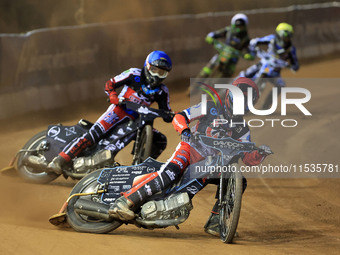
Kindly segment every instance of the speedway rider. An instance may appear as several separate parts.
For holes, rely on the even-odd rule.
[[[291,39],[294,33],[293,28],[290,24],[284,23],[280,23],[276,28],[275,34],[272,34],[259,38],[252,39],[250,42],[249,47],[255,56],[256,48],[262,45],[267,46],[267,52],[274,55],[287,62],[287,66],[290,65],[291,69],[295,71],[299,70],[299,65],[295,47],[292,43]],[[244,71],[240,71],[239,77],[253,78],[256,73],[261,69],[261,62],[253,65]],[[281,91],[281,88],[285,86],[285,81],[280,77],[281,67],[276,70],[277,75],[272,81],[278,89],[278,95]],[[269,94],[264,104],[264,108],[269,107],[272,103],[272,98],[271,94]]]
[[[217,39],[225,39],[225,44],[240,51],[245,51],[243,57],[247,60],[252,60],[255,58],[249,53],[248,46],[250,41],[247,30],[248,23],[248,19],[246,15],[242,13],[238,13],[232,17],[231,21],[231,25],[218,30],[213,32],[208,33],[205,39],[207,43],[212,44]],[[214,67],[217,63],[218,54],[215,54],[209,62],[200,72],[199,77],[204,78],[209,77]],[[234,58],[231,60],[232,64],[228,66],[228,70],[220,70],[222,73],[224,78],[228,78],[232,76],[235,70],[236,65],[238,61],[238,58]]]
[[[70,142],[48,166],[48,169],[58,174],[62,174],[62,168],[69,162],[85,149],[99,142],[104,137],[107,132],[127,118],[134,121],[139,115],[135,112],[127,109],[123,106],[119,105],[120,98],[146,106],[150,106],[153,102],[157,102],[160,109],[171,111],[169,104],[169,92],[167,87],[162,83],[172,68],[172,63],[170,58],[164,51],[153,51],[147,56],[143,69],[131,68],[116,76],[107,81],[105,85],[105,93],[109,96],[109,100],[111,104],[106,111],[94,124],[86,133]],[[167,143],[164,135],[155,130],[154,144],[151,157],[157,158],[165,148]],[[172,122],[172,117],[170,114],[164,121],[168,122]],[[119,87],[123,87],[119,95],[115,92]]]
[[[160,170],[151,174],[129,190],[123,193],[121,197],[117,199],[115,203],[110,206],[109,213],[112,218],[122,220],[131,220],[135,218],[135,211],[151,196],[157,192],[165,190],[176,182],[182,175],[184,171],[190,164],[203,160],[210,155],[216,155],[216,151],[209,148],[199,141],[190,140],[191,134],[204,134],[216,138],[230,137],[241,142],[250,142],[250,130],[243,120],[243,116],[233,116],[233,98],[231,92],[227,89],[225,96],[224,109],[218,109],[213,102],[207,101],[208,115],[202,115],[201,110],[201,104],[195,105],[176,114],[172,122],[177,132],[181,134],[181,141],[172,156],[167,162],[163,164]],[[262,152],[254,151],[250,153],[244,153],[241,158],[246,165],[256,165],[261,163],[267,155],[271,154],[270,147],[263,145],[259,147],[264,150]],[[253,105],[257,101],[259,93],[257,85],[250,79],[241,77],[236,80],[232,83],[243,91],[245,97],[245,102],[247,102],[247,88],[251,88],[253,92]],[[219,226],[218,201],[216,201],[211,214],[204,228],[206,232],[215,235],[219,236]],[[220,118],[227,119],[229,124],[231,119],[237,124],[233,126],[226,124],[215,127],[213,125],[215,118]],[[199,120],[196,125],[189,129],[189,123],[196,120]],[[246,180],[244,177],[244,190],[246,187]],[[217,113],[219,110],[223,113],[219,116]],[[195,194],[188,194],[192,197]],[[212,184],[214,179],[210,179]],[[201,188],[207,184],[206,182]]]

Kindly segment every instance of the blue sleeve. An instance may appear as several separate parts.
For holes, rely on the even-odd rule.
[[[263,37],[257,38],[252,39],[249,44],[249,48],[252,50],[256,50],[254,49],[259,45],[266,45],[270,43],[271,41],[275,39],[275,35],[273,34],[268,35]]]
[[[168,110],[166,111],[171,111],[170,102],[170,97],[168,88],[165,84],[161,84],[161,90],[162,90],[159,97],[157,98],[157,102],[159,106],[159,109]]]
[[[295,72],[296,71],[299,69],[298,57],[297,59],[296,48],[293,46],[292,46],[290,54],[290,57],[292,68]]]

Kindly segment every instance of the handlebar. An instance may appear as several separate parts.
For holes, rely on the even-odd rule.
[[[214,47],[219,53],[226,52],[233,56],[234,57],[239,57],[241,54],[242,56],[241,51],[238,50],[229,45],[226,44],[216,39],[212,43]]]
[[[199,141],[200,140],[203,144],[221,151],[226,151],[231,154],[235,154],[236,155],[242,152],[246,152],[257,151],[261,154],[273,154],[273,152],[272,151],[268,152],[264,149],[257,147],[254,143],[248,142],[241,142],[234,139],[230,137],[222,138],[218,138],[208,137],[208,136],[197,133],[192,136],[195,141]]]
[[[175,113],[173,112],[161,109],[157,109],[146,106],[129,101],[124,101],[120,104],[123,106],[124,104],[126,108],[134,111],[148,119],[152,120],[158,117],[167,118],[170,116],[173,117]]]
[[[118,105],[121,106],[126,106],[127,108],[137,112],[137,113],[144,114],[154,113],[153,114],[157,113],[159,116],[156,117],[161,117],[165,118],[169,116],[170,116],[173,118],[175,114],[175,112],[160,109],[156,109],[129,101],[126,100],[126,98],[120,96]],[[110,99],[108,97],[106,101],[110,103]]]
[[[255,49],[257,57],[258,57],[262,60],[266,60],[266,62],[270,62],[272,66],[283,68],[291,68],[291,64],[284,60],[279,58],[278,56],[263,50],[257,47]]]

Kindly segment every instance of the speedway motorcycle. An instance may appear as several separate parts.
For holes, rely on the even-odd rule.
[[[153,126],[154,119],[160,117],[166,117],[173,113],[159,109],[155,109],[131,102],[125,101],[120,105],[138,113],[139,117],[135,121],[129,120],[123,121],[115,127],[97,144],[89,148],[85,149],[82,153],[63,169],[63,176],[66,178],[80,179],[94,170],[108,166],[119,165],[114,159],[115,156],[125,145],[134,140],[132,164],[138,164],[142,162],[150,156],[151,152],[154,133]],[[48,163],[70,142],[77,137],[81,136],[85,132],[90,129],[93,123],[83,119],[73,126],[65,126],[61,124],[48,126],[48,129],[40,132],[31,138],[16,155],[9,165],[12,166],[16,163],[16,169],[20,176],[31,182],[38,183],[48,183],[60,176],[53,172],[49,172],[47,168]]]
[[[198,78],[228,78],[232,76],[235,70],[235,66],[238,60],[242,56],[242,52],[218,40],[213,40],[213,46],[218,53],[212,57],[212,58],[209,62],[212,67],[211,74],[207,75],[201,71],[197,77]],[[189,86],[187,92],[187,96],[194,95],[197,91]]]
[[[240,56],[242,55],[240,51],[218,40],[214,40],[213,42],[213,46],[218,53],[210,60],[210,63],[212,63],[212,70],[211,74],[207,77],[203,77],[199,74],[198,78],[222,78],[223,76],[227,77],[231,77],[233,73],[235,68],[235,64]]]
[[[255,82],[258,86],[260,94],[261,93],[263,92],[269,79],[267,78],[276,78],[280,77],[280,70],[283,68],[291,68],[290,64],[286,61],[281,59],[276,55],[260,49],[256,49],[256,53],[258,58],[260,58],[260,63],[261,68],[255,73],[253,77],[248,77],[255,81]]]
[[[136,211],[136,218],[128,222],[111,219],[108,212],[110,204],[120,197],[120,193],[126,191],[138,183],[137,179],[151,174],[161,168],[162,163],[150,158],[146,159],[143,163],[133,166],[122,166],[101,169],[91,173],[78,182],[74,187],[58,214],[52,216],[48,221],[57,226],[71,226],[75,231],[94,233],[107,233],[116,229],[123,224],[133,224],[139,227],[147,229],[165,228],[170,226],[174,226],[179,229],[178,225],[186,221],[193,207],[192,198],[208,183],[207,178],[214,181],[213,183],[218,184],[219,193],[220,239],[225,243],[231,243],[235,234],[240,214],[243,188],[243,177],[237,162],[242,152],[249,152],[262,149],[256,147],[254,143],[239,142],[229,137],[220,139],[200,135],[196,138],[201,140],[205,145],[214,148],[218,153],[213,157],[209,157],[203,161],[190,165],[176,184],[167,190],[154,195]],[[210,171],[218,166],[222,167],[223,171]],[[206,167],[211,168],[208,172]],[[197,167],[201,171],[196,171]]]

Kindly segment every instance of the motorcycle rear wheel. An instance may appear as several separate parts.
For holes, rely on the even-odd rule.
[[[122,225],[122,223],[117,221],[108,222],[100,219],[95,219],[85,215],[79,214],[75,212],[75,208],[74,206],[79,197],[73,197],[68,203],[66,211],[67,221],[70,226],[75,230],[79,232],[86,232],[91,233],[102,234],[110,232]],[[84,193],[93,192],[99,184],[97,181],[102,169],[93,172],[83,178],[75,185],[70,194],[70,196],[77,193]],[[92,199],[91,195],[86,196],[82,196],[81,199]]]
[[[220,186],[220,197],[221,205],[219,213],[220,217],[220,238],[222,242],[227,243],[231,243],[235,235],[240,215],[242,198],[243,184],[243,179],[238,164],[232,164],[232,169],[236,170],[231,173],[229,178],[225,178],[221,177]]]
[[[140,140],[137,147],[134,151],[135,156],[132,164],[135,165],[139,164],[141,163],[151,155],[152,143],[153,139],[153,135],[152,126],[150,125],[145,125],[141,133]]]
[[[24,178],[26,180],[33,183],[41,183],[39,184],[51,182],[59,176],[58,174],[41,171],[37,171],[33,168],[25,165],[22,162],[24,157],[28,156],[29,155],[42,156],[43,158],[43,150],[36,152],[20,152],[19,156],[18,156],[16,168],[20,176]],[[44,130],[35,135],[23,146],[22,150],[35,150],[39,148],[44,141],[46,141],[46,130]]]

